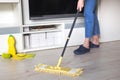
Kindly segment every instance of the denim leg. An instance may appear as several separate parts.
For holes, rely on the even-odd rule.
[[[94,16],[94,21],[95,19],[94,23],[93,36],[96,35],[100,35],[100,31],[98,19],[96,13]]]
[[[95,11],[97,0],[85,0],[84,12],[85,24],[85,36],[86,38],[90,38],[94,35],[92,34],[99,34],[99,30],[98,21],[96,18],[98,17],[96,16],[95,15]],[[97,20],[97,21],[96,22],[96,20]],[[95,23],[96,23],[96,24],[95,25]],[[98,27],[95,27],[96,26]]]

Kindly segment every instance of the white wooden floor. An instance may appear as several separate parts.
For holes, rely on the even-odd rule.
[[[36,54],[35,58],[31,59],[24,60],[22,61],[18,61],[3,59],[0,56],[0,80],[120,80],[120,41],[116,41],[114,42],[102,43],[99,49],[91,49],[90,53],[82,55],[77,55],[77,56],[73,54],[73,51],[79,46],[71,47],[67,48],[66,52],[63,59],[62,64],[63,67],[77,68],[81,67],[84,68],[84,72],[81,76],[77,77],[73,77],[62,75],[56,74],[42,73],[38,73],[34,71],[34,65],[36,65],[40,63],[42,63],[50,65],[56,65],[62,51],[62,48],[60,49],[47,50],[34,52]]]

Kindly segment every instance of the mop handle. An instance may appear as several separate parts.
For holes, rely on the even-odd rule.
[[[61,57],[63,57],[68,43],[72,32],[76,22],[77,18],[79,14],[79,9],[75,15],[74,21],[73,22],[68,36],[66,42],[64,46],[64,48],[62,52]]]

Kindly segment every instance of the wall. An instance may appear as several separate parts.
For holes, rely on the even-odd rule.
[[[101,32],[101,42],[105,42],[109,41],[120,40],[120,34],[119,36],[120,32],[120,9],[119,11],[120,7],[120,0],[99,0],[98,11],[99,20]]]

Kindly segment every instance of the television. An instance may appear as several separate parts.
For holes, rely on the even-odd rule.
[[[29,16],[30,20],[35,20],[44,19],[59,18],[73,17],[75,14],[77,10],[76,11],[77,3],[78,0],[29,0]]]

